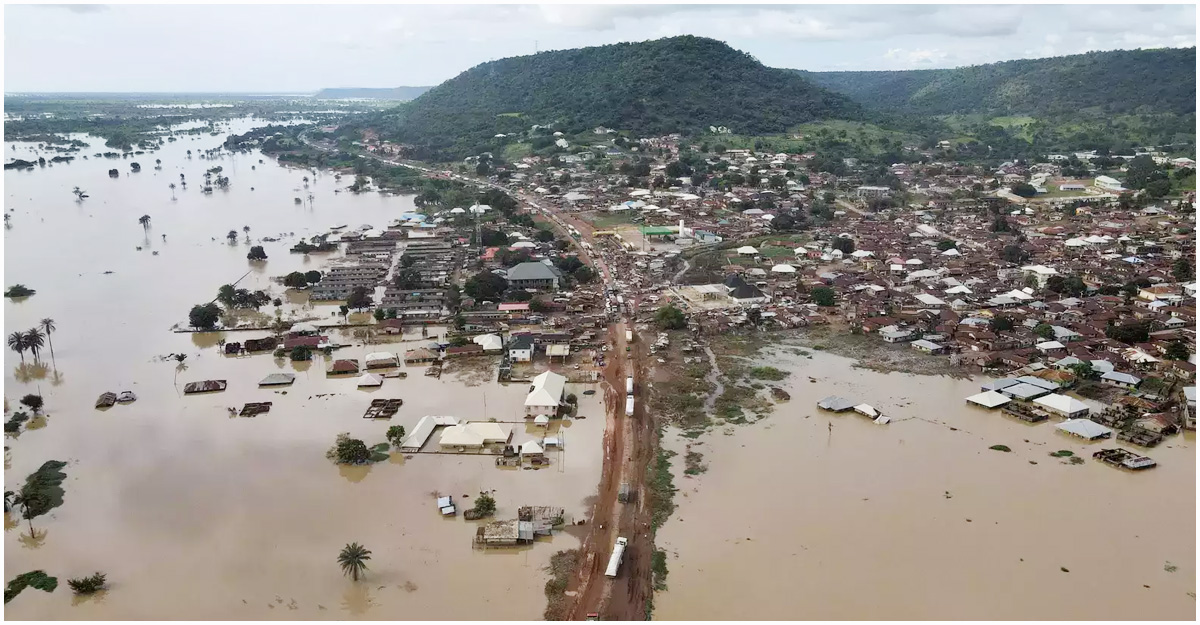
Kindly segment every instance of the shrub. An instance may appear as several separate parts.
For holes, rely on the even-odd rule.
[[[73,579],[68,579],[68,584],[73,591],[78,595],[88,595],[103,590],[106,586],[106,575],[101,572],[97,572],[91,576]]]

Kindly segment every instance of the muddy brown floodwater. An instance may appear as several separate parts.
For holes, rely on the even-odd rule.
[[[5,395],[12,405],[24,394],[42,392],[47,403],[45,425],[6,439],[5,489],[12,490],[47,459],[68,460],[65,503],[33,526],[5,518],[5,578],[39,568],[61,580],[56,593],[27,590],[5,607],[6,617],[20,619],[538,619],[545,605],[543,568],[555,550],[577,548],[579,539],[567,532],[517,550],[472,550],[475,523],[438,515],[432,493],[452,494],[465,510],[481,490],[495,490],[498,519],[513,518],[519,505],[563,505],[569,520],[586,517],[602,466],[603,404],[574,385],[584,418],[561,426],[565,449],[548,470],[498,470],[489,456],[418,455],[361,467],[337,467],[323,457],[339,431],[379,444],[390,424],[412,428],[423,415],[449,415],[472,420],[519,420],[527,387],[448,375],[436,380],[409,366],[407,379],[388,379],[377,391],[358,391],[352,379],[326,379],[324,358],[298,366],[263,355],[230,359],[219,352],[216,341],[260,337],[264,332],[187,334],[170,332],[194,304],[212,300],[218,286],[252,271],[241,285],[284,293],[269,277],[325,266],[327,258],[288,254],[296,236],[263,243],[269,261],[251,267],[243,225],[254,239],[290,232],[309,237],[338,224],[384,226],[413,207],[410,197],[333,191],[350,183],[323,172],[304,190],[304,170],[284,169],[257,153],[209,161],[185,156],[218,145],[225,135],[172,142],[158,152],[123,160],[93,159],[26,172],[5,171],[5,204],[13,227],[5,231],[5,286],[21,282],[38,292],[23,301],[4,300],[5,332],[28,329],[46,316],[55,319],[54,358],[44,348],[40,367],[5,350]],[[341,575],[335,560],[342,546],[355,540],[374,552],[364,581],[356,584]],[[64,579],[105,571],[111,590],[86,600],[73,600]],[[360,418],[371,398],[401,397],[405,404],[391,421],[372,422]],[[309,306],[303,297],[285,297],[284,314],[329,317],[337,306]],[[205,197],[199,191],[205,169],[221,165],[232,187]],[[138,401],[99,412],[92,407],[98,394],[109,391],[134,390]],[[227,392],[183,397],[183,383],[212,378],[229,380]],[[228,418],[225,408],[250,401],[273,401],[271,412],[254,418]],[[275,371],[295,372],[298,378],[285,394],[257,387],[257,380]],[[374,350],[401,351],[418,343],[345,347],[334,356],[360,358]],[[30,158],[29,144],[6,144],[6,156]],[[157,358],[174,351],[188,354],[185,369]],[[78,204],[70,192],[77,185],[91,196]],[[183,172],[189,189],[168,189]],[[224,239],[231,228],[242,237],[235,246]],[[242,120],[228,130],[242,133],[253,124]],[[535,435],[517,424],[517,442]],[[134,159],[142,164],[141,173],[125,175]],[[148,231],[137,222],[143,213],[152,217]],[[107,177],[112,166],[123,172],[118,180]],[[293,203],[312,192],[313,203]]]
[[[1114,442],[1086,443],[1056,431],[1052,422],[1030,425],[966,405],[963,398],[979,391],[979,381],[880,373],[854,368],[851,360],[814,351],[811,359],[782,351],[770,357],[770,364],[793,372],[783,386],[792,396],[758,425],[720,428],[698,440],[708,471],[695,478],[683,475],[683,439],[674,433],[664,444],[680,453],[674,465],[677,510],[658,533],[658,546],[668,552],[668,590],[655,596],[656,619],[830,619],[905,620],[944,619],[1189,620],[1195,617],[1196,488],[1195,435],[1175,436],[1148,453],[1160,466],[1134,475],[1093,461],[1090,453]],[[854,413],[831,414],[815,408],[815,402],[832,393],[871,404],[896,420],[882,427]],[[1067,449],[1087,460],[1075,466],[1047,454]],[[1011,454],[987,449],[994,443],[1010,446]]]

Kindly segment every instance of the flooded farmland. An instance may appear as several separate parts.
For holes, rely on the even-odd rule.
[[[792,373],[782,385],[792,397],[757,425],[720,428],[694,441],[670,435],[664,444],[675,452],[676,511],[658,533],[658,547],[668,552],[668,590],[655,596],[656,619],[826,619],[830,620],[1013,619],[1193,619],[1195,614],[1195,434],[1172,437],[1147,453],[1160,464],[1149,472],[1129,473],[1093,461],[1090,454],[1114,441],[1087,443],[1054,430],[1053,420],[1032,426],[964,403],[964,397],[978,392],[980,381],[881,373],[855,368],[851,360],[815,351],[810,359],[791,350],[778,350],[763,359]],[[832,393],[871,404],[895,421],[880,426],[853,412],[837,414],[817,410],[815,402]],[[695,477],[684,475],[683,450],[687,442],[704,455],[707,471]],[[1048,455],[1066,449],[1087,460],[1081,465]],[[1009,446],[1011,454],[987,449],[997,443]]]
[[[86,599],[28,589],[5,607],[10,619],[407,619],[538,619],[545,604],[543,568],[555,551],[579,545],[568,532],[517,550],[472,550],[475,523],[438,515],[432,494],[451,494],[465,510],[481,490],[494,490],[498,519],[514,518],[519,505],[564,506],[568,519],[584,517],[600,476],[604,419],[600,394],[580,397],[579,414],[592,418],[565,423],[559,431],[566,447],[546,470],[498,470],[490,456],[393,454],[388,461],[364,467],[337,467],[324,457],[337,432],[348,432],[374,446],[391,424],[411,429],[423,415],[448,415],[471,420],[519,421],[527,386],[456,376],[426,377],[419,366],[371,391],[356,390],[353,378],[325,378],[325,358],[294,364],[268,354],[226,358],[216,343],[260,337],[266,332],[174,333],[192,305],[212,300],[219,286],[247,276],[237,285],[284,298],[284,316],[315,316],[334,322],[337,306],[309,306],[303,297],[288,297],[270,277],[324,267],[329,256],[288,254],[293,243],[339,224],[385,226],[413,206],[411,197],[333,192],[349,183],[319,174],[280,167],[256,153],[211,160],[186,156],[219,146],[222,136],[186,137],[155,152],[124,159],[91,159],[26,171],[5,171],[5,206],[12,228],[5,230],[5,286],[20,283],[38,291],[22,301],[5,300],[6,332],[34,327],[42,318],[54,318],[53,359],[47,346],[35,367],[32,356],[5,352],[5,396],[13,406],[25,393],[43,393],[48,416],[7,441],[5,487],[10,490],[48,459],[68,460],[65,504],[32,524],[5,517],[5,578],[39,568],[63,580],[104,570],[111,589]],[[374,552],[364,582],[354,583],[342,576],[335,560],[341,546],[355,540]],[[336,358],[357,358],[382,349],[399,352],[418,343],[367,346],[335,331],[333,338],[354,345],[334,352]],[[397,417],[380,423],[361,418],[372,398],[403,398]],[[220,165],[232,186],[205,196],[199,190],[205,169]],[[137,402],[100,411],[92,407],[101,391],[136,392]],[[223,393],[183,396],[185,382],[224,378],[230,385]],[[273,401],[270,412],[254,418],[229,418],[227,408],[251,401]],[[284,392],[257,387],[258,380],[273,372],[295,372],[297,381]],[[248,263],[245,228],[268,255],[266,263]],[[31,144],[4,144],[7,155],[29,159]],[[183,367],[161,358],[171,352],[188,355]],[[91,196],[78,203],[70,191],[78,185]],[[190,188],[168,189],[183,173]],[[227,132],[245,132],[252,124],[241,120]],[[515,424],[516,442],[533,436]],[[224,239],[230,229],[240,234],[236,245]],[[131,160],[142,163],[141,173],[129,173]],[[101,141],[82,153],[105,151]]]

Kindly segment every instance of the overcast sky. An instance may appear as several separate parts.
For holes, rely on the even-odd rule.
[[[957,5],[794,6],[670,5],[380,6],[293,5],[255,6],[217,5],[5,5],[4,91],[309,92],[325,87],[376,87],[433,85],[485,61],[542,51],[691,34],[718,38],[772,66],[813,70],[903,69],[946,67],[1114,49],[1194,46],[1197,34],[1194,5]]]

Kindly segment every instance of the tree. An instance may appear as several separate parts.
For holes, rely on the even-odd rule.
[[[39,353],[40,349],[44,344],[44,335],[40,329],[36,327],[25,332],[25,338],[26,346],[34,356],[35,362],[39,360]]]
[[[1109,338],[1128,344],[1132,344],[1147,341],[1149,329],[1148,324],[1144,322],[1134,322],[1121,325],[1112,325],[1107,327],[1104,334]]]
[[[252,246],[250,251],[247,255],[248,260],[254,261],[267,260],[267,255],[262,246]]]
[[[397,289],[404,290],[410,290],[418,288],[422,280],[420,272],[410,267],[411,268],[405,268],[398,272],[394,280],[394,284]]]
[[[191,326],[203,330],[210,330],[214,328],[219,320],[220,312],[220,307],[214,303],[193,306],[189,314],[189,322]]]
[[[493,497],[489,494],[485,493],[481,493],[476,499],[474,508],[473,509],[475,513],[481,517],[485,517],[490,516],[495,513],[496,507],[496,503]]]
[[[27,394],[20,401],[21,404],[26,406],[32,410],[36,416],[44,405],[44,400],[41,395]]]
[[[852,239],[844,237],[839,237],[834,240],[832,246],[834,250],[839,250],[844,254],[851,254],[855,249],[855,244]]]
[[[1039,323],[1033,330],[1034,334],[1044,339],[1051,340],[1056,336],[1053,327],[1047,323]]]
[[[1002,250],[1002,259],[1011,263],[1018,263],[1025,262],[1029,257],[1029,253],[1018,245],[1014,244],[1010,244],[1005,246]]]
[[[534,298],[529,301],[529,308],[531,312],[538,313],[545,313],[548,309],[548,307],[542,299]]]
[[[464,292],[469,296],[477,300],[495,300],[508,288],[508,281],[492,272],[485,271],[475,275],[468,279],[464,285]]]
[[[285,276],[283,283],[286,286],[296,288],[305,288],[308,284],[305,274],[298,272],[293,272]]]
[[[674,329],[683,329],[687,327],[687,318],[681,311],[672,304],[667,304],[666,306],[659,308],[655,315],[655,319],[661,328],[669,330]]]
[[[27,348],[25,341],[25,335],[21,332],[14,332],[8,336],[7,344],[11,349],[19,354],[22,363],[24,363],[23,355]]]
[[[397,426],[390,426],[386,432],[386,437],[390,444],[395,447],[400,447],[405,437],[406,432],[404,426],[395,425]]]
[[[304,277],[306,281],[310,284],[316,284],[322,279],[322,275],[320,271],[315,270],[311,270],[304,273]]]
[[[486,228],[481,228],[480,233],[480,245],[487,247],[507,246],[509,242],[507,237],[504,233],[494,230]]]
[[[1015,321],[1011,316],[1005,315],[1001,315],[993,318],[989,324],[993,332],[1000,333],[1000,332],[1011,331],[1015,326]]]
[[[1167,348],[1165,354],[1168,359],[1173,360],[1185,361],[1189,359],[1191,355],[1186,343],[1180,340],[1170,342]]]
[[[542,242],[549,242],[554,240],[555,236],[551,231],[544,229],[539,229],[535,235],[535,240]]]
[[[54,359],[54,352],[51,337],[52,333],[56,330],[55,321],[51,318],[43,318],[39,324],[41,328],[44,332],[51,351],[52,359]]]
[[[993,221],[991,228],[991,232],[1011,232],[1011,227],[1005,216],[997,216]]]
[[[1194,278],[1194,268],[1192,260],[1185,256],[1174,261],[1172,268],[1172,274],[1177,281],[1181,282],[1185,282]]]
[[[1068,366],[1072,373],[1080,380],[1088,380],[1097,378],[1098,374],[1094,369],[1091,363],[1084,361],[1085,362],[1076,363]]]
[[[1046,288],[1053,292],[1073,296],[1083,295],[1087,289],[1086,285],[1079,276],[1073,275],[1069,276],[1055,275],[1049,278],[1046,283]]]
[[[175,194],[176,184],[172,182],[168,185],[172,195],[172,200],[175,200],[176,198]]]
[[[290,353],[290,361],[308,361],[312,359],[312,349],[303,345],[298,345],[293,348]]]
[[[91,576],[80,578],[68,579],[68,585],[76,595],[90,595],[106,588],[106,575],[101,572],[96,572]]]
[[[1010,188],[1011,192],[1016,195],[1025,198],[1030,198],[1035,196],[1037,192],[1035,187],[1025,182],[1014,183]]]
[[[346,305],[351,308],[359,310],[366,308],[371,307],[374,303],[369,290],[365,287],[360,286],[354,288],[347,299]]]
[[[820,286],[812,289],[810,294],[814,302],[819,306],[826,307],[833,306],[835,303],[835,293],[832,288],[824,286]]]
[[[938,242],[937,247],[938,251],[946,251],[957,247],[957,243],[951,240],[943,240]]]
[[[401,263],[401,267],[405,268],[409,268],[414,264],[416,259],[407,253],[403,253],[400,259]]]
[[[15,284],[7,289],[4,294],[4,296],[9,298],[22,297],[26,297],[34,295],[37,292],[33,289],[31,289],[22,284]]]
[[[376,308],[373,314],[374,319],[378,322],[384,320],[386,316],[386,311],[382,308]]]
[[[148,215],[143,215],[138,219],[139,223],[143,226],[144,230],[148,230],[151,222],[151,217]]]
[[[357,582],[362,574],[369,569],[365,563],[371,559],[371,552],[356,542],[352,542],[344,547],[338,556],[337,560],[344,574],[352,577],[353,581]]]
[[[595,275],[592,269],[585,265],[577,268],[571,273],[579,283],[584,284],[591,282],[594,279]]]

